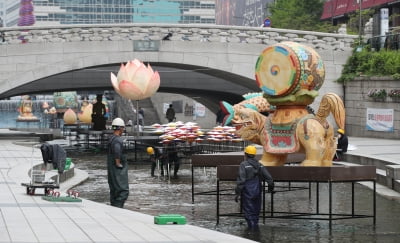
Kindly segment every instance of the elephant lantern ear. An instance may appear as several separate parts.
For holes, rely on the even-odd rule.
[[[225,115],[223,121],[223,125],[225,126],[231,122],[234,116],[234,110],[232,105],[227,102],[223,101],[220,102],[220,107],[222,111]]]

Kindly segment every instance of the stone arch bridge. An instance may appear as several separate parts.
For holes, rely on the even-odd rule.
[[[342,86],[332,82],[340,76],[342,68],[352,51],[352,44],[358,36],[270,28],[204,25],[142,24],[122,24],[118,25],[68,25],[44,27],[32,27],[0,28],[0,99],[18,95],[70,90],[111,90],[110,72],[117,73],[120,64],[135,58],[152,65],[153,69],[158,70],[162,79],[159,92],[177,93],[189,96],[197,96],[197,100],[215,112],[218,108],[218,101],[223,100],[234,103],[242,100],[241,94],[260,91],[254,82],[254,67],[259,54],[269,45],[283,41],[293,41],[313,47],[321,56],[326,66],[326,80],[321,92],[332,91],[342,95]]]

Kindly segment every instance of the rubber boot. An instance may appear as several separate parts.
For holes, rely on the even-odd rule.
[[[178,178],[178,175],[177,174],[180,166],[179,163],[175,163],[174,168],[174,174],[173,178],[176,179]]]
[[[164,164],[162,161],[160,164],[161,176],[164,176]]]
[[[156,162],[152,162],[151,169],[151,176],[154,177],[154,173],[156,166]]]

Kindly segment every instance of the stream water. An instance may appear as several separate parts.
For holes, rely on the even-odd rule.
[[[58,115],[45,114],[43,108],[42,109],[43,102],[47,102],[51,108],[53,105],[53,96],[46,96],[41,98],[43,99],[33,100],[32,103],[32,107],[33,115],[40,121],[36,122],[22,121],[16,121],[19,115],[18,109],[21,101],[15,97],[11,100],[0,100],[0,117],[1,115],[0,124],[0,129],[19,128],[56,128],[60,127],[63,123],[62,115],[56,116]],[[114,101],[107,101],[108,106],[110,114],[113,114],[114,110]],[[83,101],[79,100],[79,105]],[[80,108],[76,110],[77,112]]]
[[[377,195],[377,220],[374,226],[372,218],[364,218],[341,220],[334,220],[329,230],[329,222],[324,220],[274,219],[266,219],[264,224],[260,221],[260,232],[256,234],[249,234],[246,229],[247,226],[243,218],[233,217],[220,217],[220,223],[216,226],[216,196],[196,195],[194,204],[192,204],[191,193],[191,170],[189,164],[183,164],[179,172],[179,178],[170,180],[166,177],[150,177],[150,164],[142,163],[131,163],[129,169],[130,195],[125,205],[127,209],[155,216],[159,214],[177,213],[185,216],[188,224],[194,225],[262,242],[394,242],[399,242],[400,236],[400,203]],[[80,192],[82,197],[94,201],[107,204],[109,199],[106,169],[106,154],[100,153],[83,152],[74,154],[72,158],[77,168],[87,171],[90,179],[73,188]],[[275,194],[275,211],[302,211],[315,210],[315,195],[309,199],[308,190],[299,190]],[[351,213],[351,202],[350,197],[351,185],[342,183],[335,183],[333,189],[333,212]],[[201,191],[216,190],[216,172],[214,168],[203,169],[197,168],[195,172],[195,192]],[[372,190],[357,184],[355,188],[355,202],[356,214],[363,214],[372,215]],[[232,195],[221,196],[221,213],[238,212],[239,208]],[[327,192],[327,185],[320,184],[320,212],[327,212],[328,207]],[[224,183],[223,188],[232,188],[235,184],[229,183]],[[315,186],[311,187],[315,192]]]

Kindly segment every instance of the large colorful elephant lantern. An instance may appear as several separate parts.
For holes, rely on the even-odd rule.
[[[318,110],[316,114],[310,114],[308,107],[314,100],[323,83],[325,76],[325,70],[322,60],[316,51],[309,47],[293,42],[284,42],[267,47],[259,56],[256,66],[256,81],[262,92],[244,95],[245,100],[233,106],[225,102],[220,103],[227,114],[225,124],[230,123],[236,127],[236,133],[246,140],[262,145],[264,151],[261,160],[264,165],[270,166],[283,165],[289,153],[305,153],[305,159],[301,164],[305,166],[331,166],[336,147],[333,127],[327,122],[327,118],[331,112],[338,127],[344,130],[345,116],[345,111],[343,103],[340,97],[333,93],[328,93],[323,96]],[[267,117],[259,112],[271,110],[271,106],[275,107],[274,111]]]

